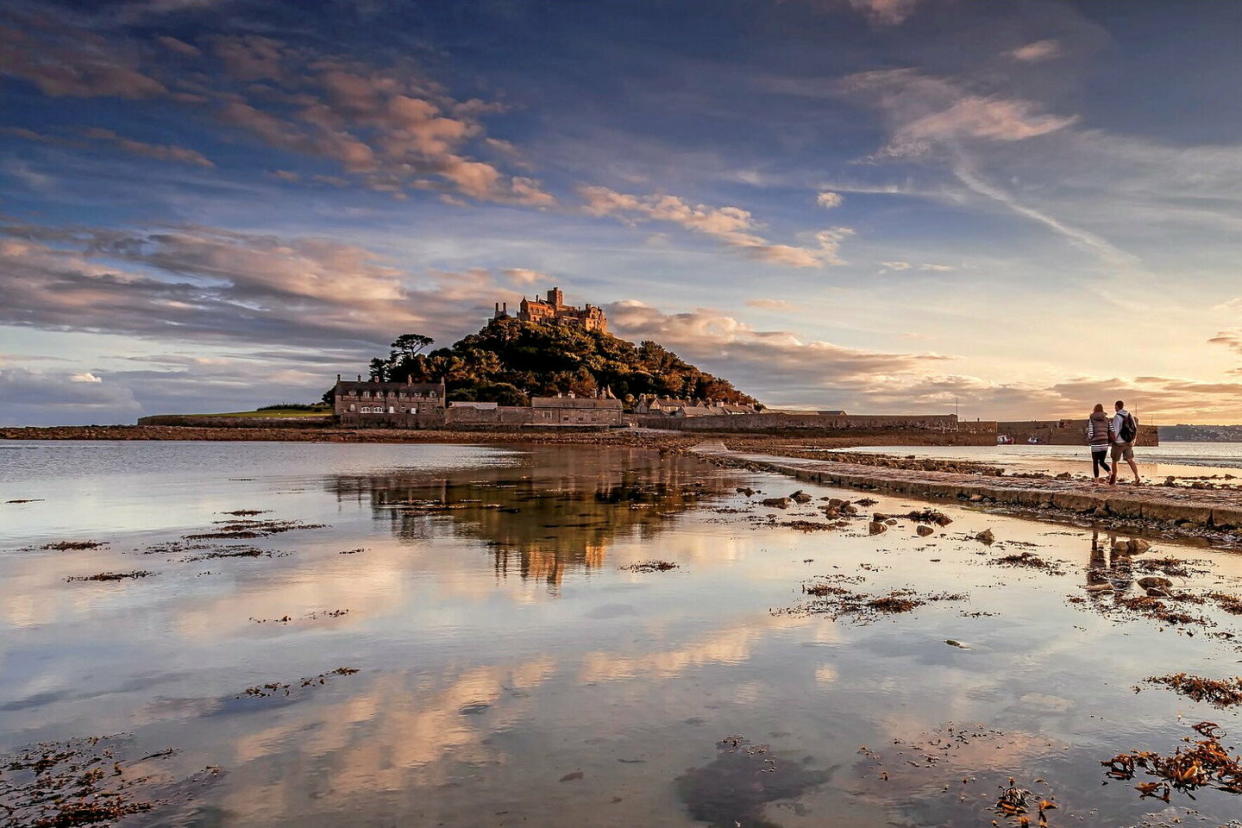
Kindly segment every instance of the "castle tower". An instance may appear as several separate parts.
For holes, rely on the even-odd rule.
[[[555,287],[547,292],[547,301],[554,309],[558,309],[564,306],[563,293],[559,287]]]

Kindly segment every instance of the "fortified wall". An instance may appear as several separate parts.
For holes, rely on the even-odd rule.
[[[840,437],[865,437],[869,439],[895,439],[933,442],[948,445],[996,445],[996,423],[992,421],[959,422],[957,415],[858,415],[836,414],[793,414],[769,411],[764,413],[706,416],[685,419],[656,415],[640,415],[635,418],[640,426],[698,432],[748,433]]]
[[[1045,421],[1010,421],[997,423],[997,434],[1010,437],[1015,444],[1028,444],[1033,437],[1038,443],[1054,445],[1068,445],[1081,446],[1086,444],[1087,419],[1062,419]],[[1159,446],[1159,427],[1145,425],[1140,421],[1139,432],[1136,446]]]

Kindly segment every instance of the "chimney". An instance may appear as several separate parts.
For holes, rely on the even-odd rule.
[[[359,373],[357,376],[357,381],[360,382],[361,382],[361,376]]]
[[[339,383],[341,380],[341,375],[339,372],[337,375],[337,382]]]

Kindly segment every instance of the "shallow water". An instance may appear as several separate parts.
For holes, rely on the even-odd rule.
[[[1216,625],[1178,630],[1149,619],[1102,614],[1112,595],[1073,604],[1112,540],[1109,535],[938,505],[955,523],[923,539],[906,520],[873,537],[862,520],[843,530],[805,533],[780,523],[823,520],[812,503],[785,511],[753,505],[736,486],[784,496],[800,486],[783,477],[735,472],[637,450],[213,443],[0,443],[0,500],[36,499],[0,507],[0,754],[35,741],[126,733],[136,759],[173,747],[177,753],[142,764],[169,781],[220,768],[134,823],[206,825],[693,825],[988,825],[996,797],[1009,778],[1061,804],[1048,814],[1051,825],[1220,824],[1242,810],[1242,797],[1210,790],[1173,794],[1172,804],[1139,797],[1132,782],[1107,781],[1099,762],[1132,747],[1170,752],[1200,719],[1221,723],[1227,744],[1242,747],[1241,717],[1142,683],[1147,676],[1184,671],[1218,678],[1239,674],[1236,644],[1208,633],[1237,632],[1242,620],[1207,605],[1190,607]],[[806,602],[800,586],[818,576],[843,577],[849,589],[877,595],[899,588],[966,594],[866,623],[789,610]],[[1181,585],[1242,593],[1242,556],[1160,542],[1155,553],[1202,561],[1207,572]],[[309,526],[258,538],[168,542],[222,527],[236,509],[271,510],[253,520],[303,521]],[[1064,575],[993,565],[994,558],[1027,549],[1061,565]],[[66,582],[67,577],[141,569],[154,576],[114,582]],[[879,496],[872,509],[895,514],[927,504]],[[45,543],[89,539],[108,542],[95,550],[47,550]],[[249,546],[272,557],[186,559]],[[622,567],[656,558],[679,565],[665,572],[634,572]],[[803,485],[815,498],[859,494]],[[970,538],[986,527],[999,539],[991,548]],[[267,682],[278,685],[268,696],[244,693]]]
[[[1033,445],[1000,445],[996,446],[887,446],[846,449],[852,452],[865,452],[989,463],[1021,471],[1042,471],[1056,474],[1067,471],[1089,476],[1093,470],[1088,446]],[[1193,477],[1230,474],[1242,477],[1242,443],[1173,442],[1154,447],[1136,447],[1135,452],[1141,475],[1158,480],[1166,476]],[[1128,479],[1131,473],[1123,461],[1122,479]]]

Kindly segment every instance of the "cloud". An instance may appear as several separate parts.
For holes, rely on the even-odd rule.
[[[90,128],[82,131],[86,137],[95,140],[110,142],[119,148],[132,154],[155,159],[189,164],[209,168],[216,165],[196,150],[173,145],[161,145],[146,143],[123,137],[111,130],[99,128]]]
[[[907,261],[899,260],[892,261],[881,261],[879,273],[900,272],[915,270],[926,272],[948,272],[957,269],[952,266],[933,263],[921,263],[917,265]]]
[[[284,75],[283,62],[287,53],[280,42],[266,37],[255,35],[239,35],[216,38],[212,44],[213,53],[232,77],[245,81],[266,80],[281,80]]]
[[[160,36],[155,39],[159,44],[173,52],[190,57],[198,57],[202,55],[201,50],[195,46],[179,39],[169,36]]]
[[[755,299],[747,300],[745,304],[748,306],[763,309],[771,310],[790,311],[795,309],[794,304],[785,300],[766,298]]]
[[[657,194],[643,196],[623,193],[601,186],[581,186],[579,192],[585,202],[583,209],[588,215],[616,217],[625,222],[658,221],[673,223],[691,231],[707,235],[752,258],[802,268],[845,264],[838,254],[841,242],[855,231],[846,227],[836,227],[814,233],[815,247],[773,244],[758,233],[759,227],[749,211],[735,206],[714,207],[702,204],[694,205],[677,196]]]
[[[22,425],[34,423],[57,424],[70,424],[130,422],[141,413],[141,408],[128,387],[103,382],[98,379],[84,381],[66,373],[33,371],[17,367],[0,367],[0,422],[9,425]]]
[[[851,7],[863,13],[873,23],[878,25],[891,26],[902,24],[914,11],[920,0],[849,0]]]
[[[832,191],[823,191],[818,194],[816,201],[819,206],[829,209],[841,206],[845,198],[840,194]]]
[[[57,30],[28,20],[24,26],[0,27],[0,74],[30,81],[48,96],[151,98],[165,95],[190,106],[207,106],[220,121],[283,151],[332,160],[364,186],[402,198],[409,190],[428,190],[481,201],[544,208],[557,202],[531,175],[510,175],[498,165],[472,157],[473,148],[511,158],[520,154],[509,142],[488,139],[482,119],[507,108],[494,102],[455,98],[404,58],[383,64],[345,57],[307,46],[294,47],[272,37],[256,34],[220,35],[206,39],[207,56],[195,45],[163,35],[144,42],[101,33],[70,23]],[[196,150],[145,144],[114,138],[120,147],[137,154],[206,166],[208,160]],[[166,60],[146,66],[140,58],[158,47]],[[194,59],[194,71],[187,71],[186,59]],[[170,62],[169,51],[181,57]]]
[[[88,372],[84,372],[72,375],[68,378],[70,382],[87,383],[99,383],[103,381],[100,378],[92,373]]]
[[[1222,345],[1239,353],[1242,354],[1242,328],[1218,332],[1214,337],[1207,340],[1209,344],[1215,344]]]
[[[1033,42],[1006,53],[1012,58],[1022,62],[1038,62],[1054,58],[1061,54],[1060,43],[1052,38]]]
[[[266,82],[249,95],[233,94],[226,97],[216,112],[222,120],[284,150],[334,160],[372,189],[396,193],[409,189],[436,190],[477,200],[541,208],[555,205],[556,199],[535,178],[507,174],[494,164],[472,158],[467,151],[469,144],[488,141],[481,118],[504,108],[476,99],[461,101],[450,96],[438,85],[408,65],[374,66],[354,60],[302,53],[264,36],[217,37],[213,52],[233,78]],[[512,147],[505,142],[491,142],[486,148]]]
[[[43,27],[36,36],[14,26],[0,26],[0,74],[33,83],[43,94],[53,97],[117,97],[135,99],[158,97],[168,93],[164,84],[140,70],[135,54],[95,33],[70,27],[62,28]]]
[[[789,331],[759,331],[724,312],[701,308],[692,312],[668,314],[643,303],[631,300],[606,306],[611,328],[620,336],[641,340],[651,339],[733,380],[740,388],[757,391],[763,397],[785,402],[824,400],[826,404],[842,386],[862,387],[895,376],[915,377],[948,359],[943,355],[881,352],[850,348],[823,341],[808,341]]]
[[[505,277],[513,284],[518,285],[527,286],[542,282],[551,282],[552,278],[546,274],[541,272],[525,268],[507,268],[502,271]]]
[[[404,332],[419,332],[436,337],[457,335],[480,324],[494,300],[516,300],[519,295],[481,270],[411,275],[363,248],[324,239],[274,237],[202,227],[178,227],[148,232],[8,226],[0,229],[0,324],[64,331],[104,332],[161,340],[192,340],[294,346],[301,348],[347,348],[364,359]]]
[[[1037,104],[1021,99],[973,94],[952,81],[923,74],[911,69],[887,69],[859,73],[845,78],[842,88],[846,93],[863,97],[883,112],[893,126],[893,134],[878,155],[896,157],[918,157],[961,141],[1015,142],[1053,133],[1074,123],[1078,116],[1059,116],[1040,112]]]

